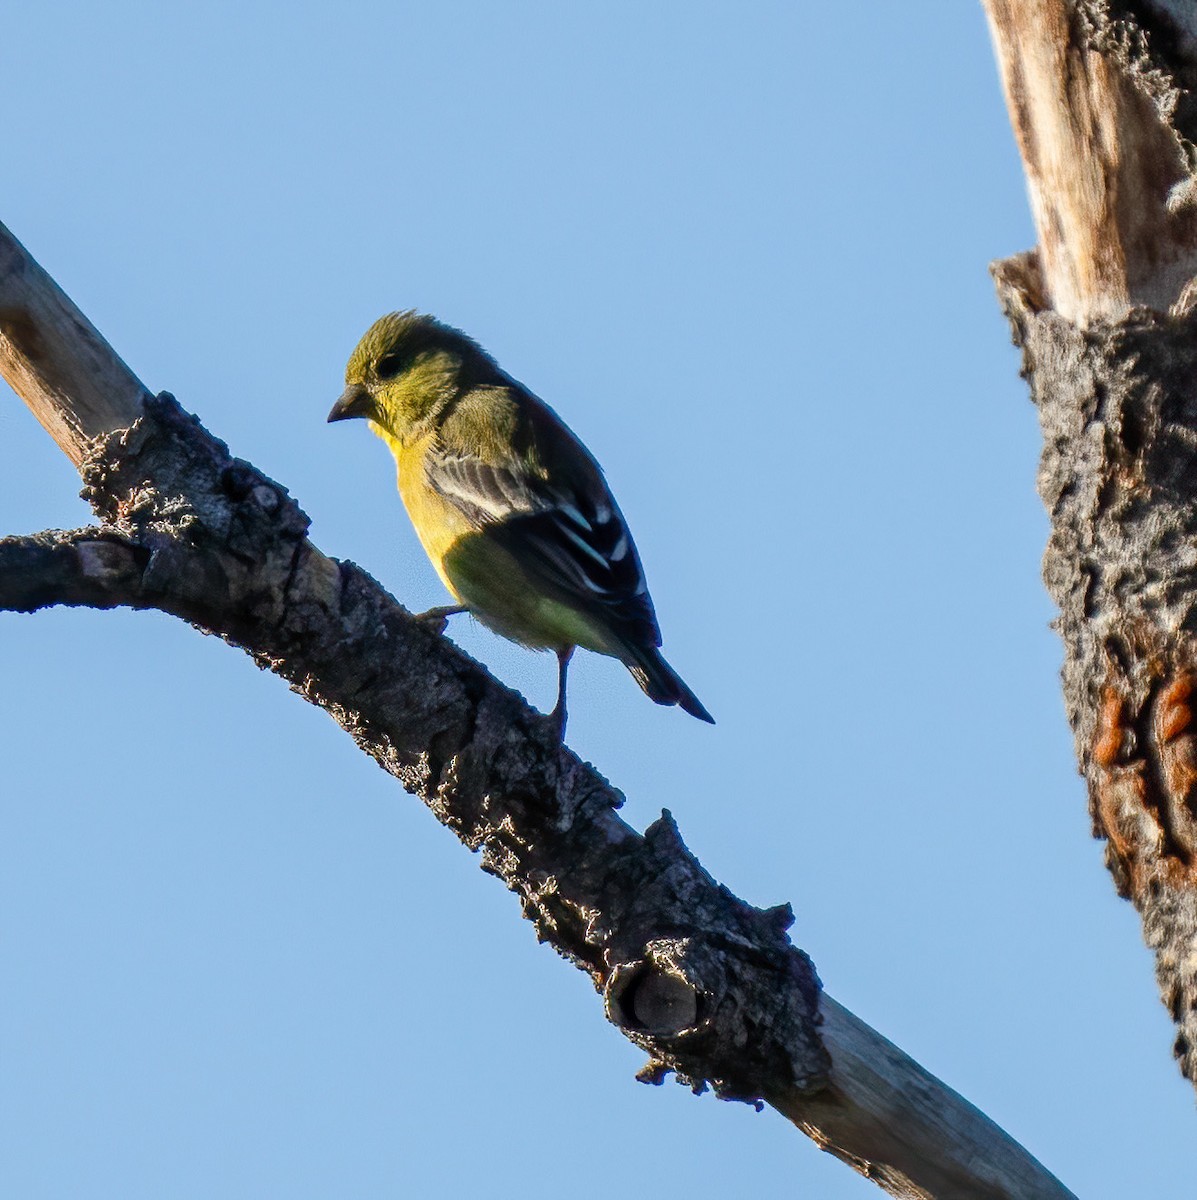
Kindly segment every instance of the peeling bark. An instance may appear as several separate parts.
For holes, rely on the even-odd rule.
[[[1197,199],[1192,178],[1194,117],[1188,91],[1190,65],[1183,56],[1181,29],[1160,6],[1088,0],[985,0],[1003,84],[1027,179],[1029,197],[1038,232],[1042,280],[1050,306],[1060,315],[1078,324],[1117,319],[1137,305],[1167,311],[1197,271]]]

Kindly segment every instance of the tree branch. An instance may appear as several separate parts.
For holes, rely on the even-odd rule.
[[[148,391],[62,290],[0,223],[0,371],[74,465],[79,467],[91,439],[134,423]]]
[[[48,531],[27,537],[0,538],[0,610],[30,613],[51,605],[86,606],[102,609],[120,606],[143,607],[140,585],[145,556],[135,543],[111,530],[89,527],[71,531]]]
[[[0,606],[27,610],[51,603],[128,604],[168,611],[244,649],[343,726],[364,750],[422,800],[517,896],[540,937],[591,976],[613,1022],[651,1057],[642,1077],[658,1083],[667,1070],[697,1089],[709,1084],[724,1098],[767,1101],[832,1152],[899,1197],[1058,1199],[1071,1194],[1001,1130],[863,1023],[821,994],[809,960],[788,941],[789,907],[754,910],[715,882],[686,849],[668,812],[641,836],[618,818],[619,792],[557,742],[549,722],[443,638],[415,620],[360,568],[326,557],[306,538],[308,519],[282,488],[236,458],[166,397],[144,399],[137,422],[94,443],[81,462],[86,495],[103,523],[94,529],[0,541]]]

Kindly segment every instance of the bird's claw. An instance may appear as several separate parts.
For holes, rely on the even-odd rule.
[[[545,718],[550,724],[557,739],[564,742],[567,715],[564,704],[558,704]]]
[[[447,625],[448,617],[467,611],[466,606],[438,606],[418,614],[413,614],[415,620],[420,621],[438,635],[443,634]]]

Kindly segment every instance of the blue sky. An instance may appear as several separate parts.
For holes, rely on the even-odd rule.
[[[1033,487],[1040,436],[985,267],[1035,240],[979,4],[444,3],[22,5],[6,13],[0,60],[6,174],[0,214],[151,388],[173,390],[214,432],[297,495],[323,551],[359,561],[414,610],[446,601],[403,516],[385,449],[360,428],[323,423],[352,345],[382,311],[418,306],[468,330],[567,419],[601,460],[641,548],[671,659],[720,722],[713,728],[647,702],[618,664],[583,654],[573,668],[569,742],[627,793],[626,817],[641,828],[667,805],[705,866],[752,903],[794,903],[795,933],[833,995],[984,1109],[1084,1197],[1190,1196],[1193,1097],[1170,1061],[1171,1032],[1131,907],[1117,900],[1090,830],[1057,682],[1060,653],[1038,567],[1047,524]],[[513,898],[329,721],[235,651],[159,614],[57,612],[0,618],[4,767],[0,837],[0,1195],[28,1197],[259,1197],[607,1195],[622,1177],[655,1194],[863,1197],[881,1194],[772,1115],[633,1082],[642,1057],[607,1024],[586,979],[536,943]],[[0,384],[0,532],[87,522],[69,462]],[[450,635],[543,708],[552,705],[555,665],[458,618]]]

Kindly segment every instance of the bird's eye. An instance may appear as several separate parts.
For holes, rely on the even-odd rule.
[[[385,380],[391,379],[400,373],[403,365],[403,357],[397,353],[389,353],[382,356],[376,364],[376,373],[379,378]]]

